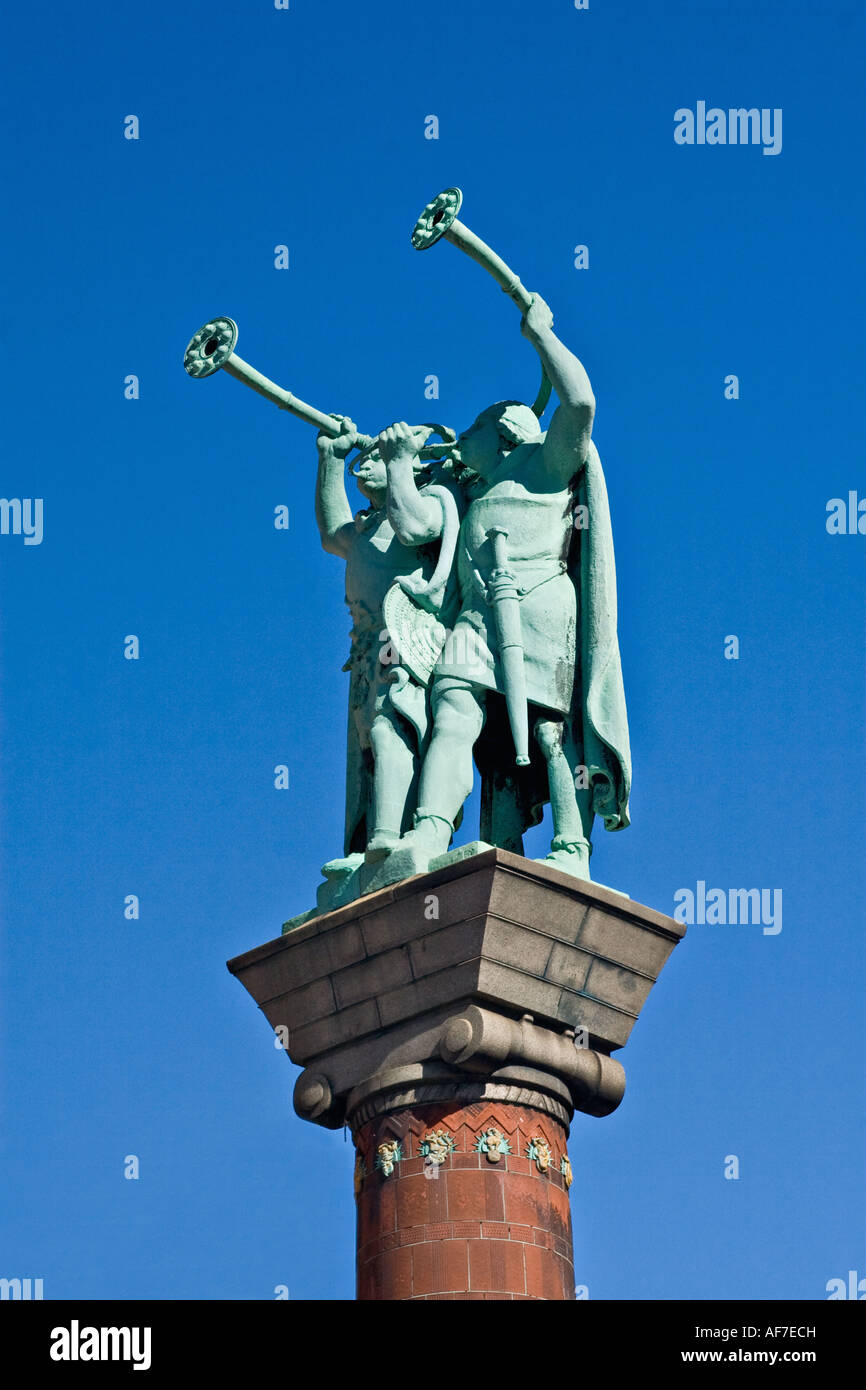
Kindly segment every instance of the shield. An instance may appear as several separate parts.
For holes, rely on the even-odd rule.
[[[393,664],[403,666],[420,685],[427,687],[446,640],[446,628],[436,615],[420,607],[399,584],[395,582],[386,595],[383,606],[384,620],[390,642],[390,659]]]

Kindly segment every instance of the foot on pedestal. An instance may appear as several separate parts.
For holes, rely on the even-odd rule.
[[[345,857],[332,860],[323,865],[321,871],[325,880],[317,889],[316,899],[318,912],[328,912],[356,898],[359,892],[359,872],[364,863],[364,854],[355,853]]]
[[[366,865],[377,863],[384,859],[396,848],[400,841],[399,831],[377,829],[373,834],[366,847],[365,858]]]
[[[414,817],[414,828],[401,838],[397,847],[400,851],[408,849],[429,853],[430,858],[446,852],[449,846],[454,827],[452,823],[445,818],[430,812],[427,808],[419,807]]]
[[[323,877],[329,881],[339,881],[351,874],[364,862],[364,856],[358,852],[343,858],[333,859],[322,866],[321,871]]]
[[[420,808],[415,814],[413,829],[398,840],[380,866],[365,867],[363,892],[375,891],[381,887],[428,871],[430,861],[447,851],[454,828],[451,822],[428,811],[424,808]]]
[[[581,838],[568,838],[556,836],[551,843],[551,850],[542,862],[550,864],[573,876],[590,881],[590,873],[589,864],[592,847],[588,840]]]

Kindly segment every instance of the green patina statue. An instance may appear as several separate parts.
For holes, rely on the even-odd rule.
[[[607,496],[599,457],[591,439],[595,402],[585,369],[553,333],[551,311],[541,298],[533,295],[521,327],[536,349],[560,402],[545,434],[534,412],[518,402],[501,402],[486,409],[458,440],[452,457],[472,480],[457,544],[456,571],[460,607],[434,671],[431,701],[433,727],[421,770],[414,826],[394,849],[394,872],[421,872],[448,849],[458,813],[473,784],[473,748],[483,781],[481,839],[522,853],[523,830],[540,821],[545,802],[552,804],[553,840],[547,860],[579,877],[589,878],[590,834],[596,813],[610,830],[627,826],[631,761],[616,629],[615,571]],[[387,452],[389,508],[399,540],[415,544],[436,534],[437,508],[414,483],[414,447],[408,429]]]
[[[591,435],[596,403],[585,369],[553,332],[553,315],[542,298],[527,291],[513,271],[457,218],[463,195],[452,187],[427,204],[413,231],[412,243],[420,251],[446,239],[484,267],[522,311],[521,329],[542,361],[542,385],[533,406],[505,400],[488,407],[458,439],[443,426],[394,424],[374,438],[359,434],[348,418],[324,414],[262,376],[234,353],[238,329],[231,319],[212,319],[190,341],[184,363],[191,377],[208,376],[220,368],[319,429],[316,515],[323,546],[346,561],[346,598],[352,618],[344,855],[324,865],[318,912],[441,864],[479,768],[482,788],[480,842],[458,853],[494,844],[522,854],[524,833],[552,806],[553,838],[546,862],[588,880],[592,825],[597,814],[611,831],[627,826],[631,772],[627,723],[616,628],[615,564],[605,480]],[[368,506],[353,517],[345,486],[346,458],[359,448],[351,469]],[[559,401],[546,433],[538,423],[553,388]]]
[[[350,672],[344,858],[331,861],[322,868],[327,880],[338,883],[361,867],[385,859],[414,820],[421,755],[428,741],[430,724],[429,686],[433,665],[445,634],[444,622],[453,616],[456,589],[451,576],[463,499],[445,467],[424,463],[418,452],[433,427],[393,427],[361,453],[352,468],[359,490],[370,505],[353,517],[345,486],[345,461],[358,436],[353,422],[343,418],[338,436],[318,435],[319,464],[316,488],[316,516],[324,549],[346,560],[346,600],[352,620],[350,657],[344,669]],[[389,496],[388,468],[398,447],[411,450],[411,488],[416,504],[426,508],[427,524],[423,535],[416,535],[398,511]],[[406,642],[406,659],[398,661],[388,622],[402,630],[408,617],[413,642]]]

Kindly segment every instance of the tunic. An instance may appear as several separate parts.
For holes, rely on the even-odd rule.
[[[527,700],[567,717],[572,707],[577,656],[578,608],[577,590],[567,567],[573,532],[574,493],[569,489],[530,492],[518,478],[525,468],[526,454],[522,449],[521,465],[493,482],[487,493],[471,502],[461,526],[457,556],[461,610],[435,671],[437,676],[458,677],[504,694],[494,611],[484,595],[494,563],[492,542],[486,537],[489,527],[498,526],[509,531],[505,543],[509,567],[518,587]],[[536,471],[534,485],[540,481]]]

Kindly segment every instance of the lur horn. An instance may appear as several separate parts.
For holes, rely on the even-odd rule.
[[[286,410],[333,438],[341,433],[340,422],[301,400],[260,373],[234,352],[238,336],[237,324],[229,317],[219,317],[206,323],[194,334],[187,347],[184,357],[184,368],[192,378],[207,377],[222,369],[282,409]],[[358,433],[352,446],[364,450],[374,443],[373,437]]]
[[[238,336],[238,327],[230,317],[219,317],[206,323],[194,334],[185,351],[184,368],[192,378],[207,377],[222,369],[282,409],[286,410],[333,438],[339,435],[342,427],[338,420],[301,400],[260,373],[234,352]],[[455,432],[440,425],[426,425],[415,428],[416,437],[427,439],[431,433],[440,433],[444,442],[442,446],[425,445],[417,450],[422,459],[446,458],[457,449]],[[375,446],[377,438],[357,433],[351,448],[366,451]]]
[[[444,190],[425,207],[417,221],[411,237],[412,245],[419,250],[427,249],[443,238],[449,241],[487,270],[525,315],[534,297],[525,288],[517,275],[493,250],[458,219],[463,197],[460,188],[452,187]],[[543,414],[551,393],[551,383],[542,368],[542,383],[537,397],[531,408],[538,418]]]

